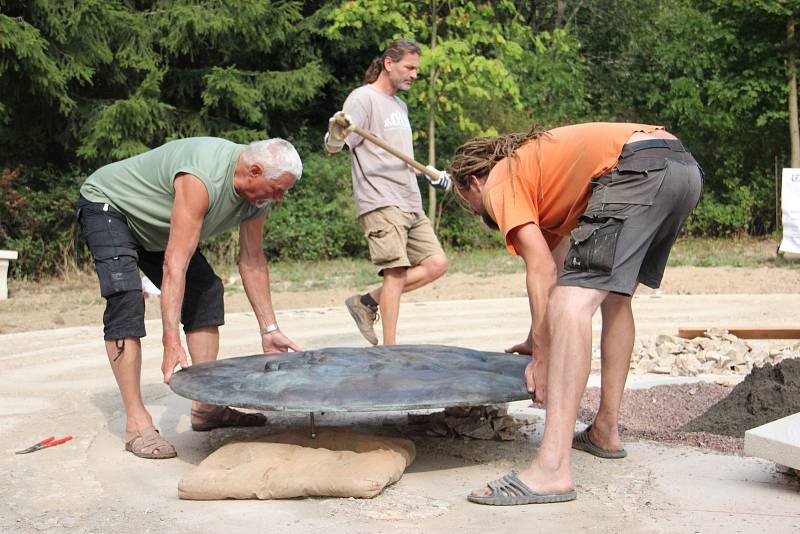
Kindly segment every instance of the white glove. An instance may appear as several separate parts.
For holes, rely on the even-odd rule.
[[[334,114],[329,120],[329,126],[325,138],[325,144],[334,148],[342,148],[347,135],[351,132],[354,126],[351,117],[346,113],[339,111]]]
[[[430,183],[434,188],[445,191],[451,190],[452,184],[452,177],[445,171],[440,171],[429,165],[425,169],[430,169],[431,173],[430,175],[426,173],[423,175]],[[438,179],[434,179],[432,175],[439,175]]]

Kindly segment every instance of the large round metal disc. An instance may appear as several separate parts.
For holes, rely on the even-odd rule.
[[[315,412],[351,411],[358,412],[406,410],[499,403],[530,398],[524,383],[524,370],[529,358],[502,353],[483,352],[457,347],[433,345],[398,345],[366,348],[328,348],[304,352],[263,354],[232,358],[194,365],[173,375],[169,386],[179,395],[206,403],[259,409]]]

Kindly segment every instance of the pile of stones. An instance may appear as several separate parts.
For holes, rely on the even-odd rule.
[[[783,348],[773,349],[748,343],[725,330],[717,329],[710,329],[702,336],[690,340],[667,335],[660,335],[654,338],[636,339],[631,364],[632,373],[637,374],[653,373],[674,376],[694,376],[700,374],[714,374],[727,375],[734,374],[747,375],[754,367],[760,367],[767,363],[776,364],[785,359],[800,357],[800,342]]]
[[[482,440],[493,440],[508,441],[516,439],[517,431],[520,427],[530,423],[530,421],[513,417],[508,414],[506,405],[491,405],[487,406],[461,407],[448,407],[443,412],[421,415],[408,415],[409,425],[418,427],[425,435],[440,437],[463,437]]]

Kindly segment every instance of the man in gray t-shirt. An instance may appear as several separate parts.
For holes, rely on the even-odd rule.
[[[374,59],[365,73],[365,84],[351,92],[344,103],[343,110],[331,119],[325,139],[326,148],[332,153],[340,151],[347,145],[352,155],[352,182],[358,218],[368,243],[371,258],[383,280],[382,285],[362,295],[355,294],[344,302],[363,336],[374,345],[379,342],[373,327],[380,308],[384,344],[395,344],[401,293],[422,287],[443,275],[447,269],[447,259],[422,208],[421,197],[416,175],[406,163],[378,146],[345,128],[335,119],[342,116],[345,122],[374,134],[391,146],[413,158],[412,132],[406,104],[395,95],[401,90],[408,90],[416,78],[421,50],[414,41],[401,39],[392,43],[381,56]]]

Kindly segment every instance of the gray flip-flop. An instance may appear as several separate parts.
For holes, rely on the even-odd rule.
[[[614,451],[601,448],[592,443],[589,434],[591,428],[590,424],[586,429],[573,435],[572,449],[581,450],[603,459],[621,459],[627,457],[627,451],[624,449],[618,451]]]
[[[489,496],[476,496],[468,495],[468,500],[479,504],[504,506],[534,504],[557,503],[575,500],[578,494],[573,490],[568,492],[544,494],[534,492],[518,478],[515,469],[501,478],[487,483],[492,492]]]

